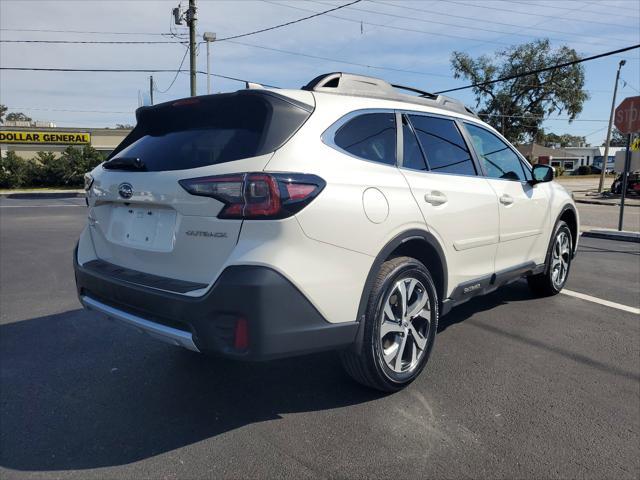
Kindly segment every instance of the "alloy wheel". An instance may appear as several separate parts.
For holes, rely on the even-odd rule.
[[[417,367],[427,350],[431,325],[431,307],[428,293],[423,283],[414,277],[406,277],[397,281],[384,300],[383,309],[380,321],[380,328],[379,337],[382,357],[388,368],[397,373],[404,373],[412,371]]]
[[[552,252],[551,267],[551,278],[554,286],[558,291],[562,288],[566,280],[568,272],[570,259],[570,247],[571,243],[568,234],[564,231],[560,231],[555,240]]]

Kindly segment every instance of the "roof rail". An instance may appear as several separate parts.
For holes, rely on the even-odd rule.
[[[246,81],[245,84],[245,88],[248,89],[264,89],[265,87],[261,84],[253,82]]]
[[[477,115],[458,100],[441,95],[430,93],[416,88],[390,84],[384,80],[372,77],[341,72],[334,72],[320,75],[301,88],[305,90],[319,92],[368,97],[392,100],[424,105],[475,116]],[[400,93],[396,89],[409,91],[420,94],[417,96]]]

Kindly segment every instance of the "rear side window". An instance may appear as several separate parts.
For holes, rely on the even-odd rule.
[[[395,115],[391,113],[370,113],[360,115],[350,120],[338,129],[334,138],[335,145],[353,155],[360,158],[389,165],[396,165],[396,136]]]
[[[476,175],[475,167],[469,151],[457,126],[453,120],[443,118],[417,115],[411,115],[410,119],[427,158],[427,162],[430,170],[437,173],[445,173],[463,175]]]
[[[137,112],[138,120],[137,126],[118,148],[112,158],[139,158],[147,171],[162,171],[198,168],[271,153],[280,147],[292,136],[311,114],[311,108],[276,94],[261,94],[250,92],[238,92],[183,100],[141,109]]]

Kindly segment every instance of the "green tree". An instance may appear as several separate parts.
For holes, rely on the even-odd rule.
[[[31,121],[32,119],[23,113],[21,112],[11,112],[6,115],[6,120],[9,121]]]
[[[549,147],[556,145],[563,147],[575,147],[583,145],[586,145],[586,138],[583,136],[576,136],[568,134],[561,134],[559,135],[552,132],[547,133],[541,128],[536,134],[534,140],[537,143]]]
[[[0,104],[0,124],[3,124],[4,122],[4,115],[6,114],[7,108],[5,105]]]
[[[519,143],[534,139],[545,117],[555,113],[567,113],[571,122],[582,110],[583,104],[589,97],[584,88],[584,68],[578,64],[500,82],[473,87],[479,115],[512,142]],[[455,78],[463,77],[474,83],[481,83],[552,66],[579,59],[576,50],[565,46],[553,50],[548,39],[543,39],[497,51],[493,56],[483,55],[474,59],[466,53],[457,51],[453,52],[451,62]]]
[[[610,142],[610,146],[621,147],[626,147],[627,141],[627,136],[619,131],[616,127],[613,127]],[[606,146],[606,137],[603,141],[602,146]]]
[[[133,129],[134,127],[133,125],[129,124],[116,124],[116,129]]]

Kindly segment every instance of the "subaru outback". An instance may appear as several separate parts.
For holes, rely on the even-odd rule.
[[[457,100],[363,76],[335,72],[317,77],[300,90],[267,89],[251,83],[242,91],[188,98],[137,109],[137,125],[105,162],[85,176],[89,219],[73,255],[78,294],[82,305],[166,342],[198,352],[245,360],[268,360],[324,350],[339,350],[346,370],[356,381],[383,391],[396,391],[414,380],[424,368],[433,348],[439,319],[457,305],[524,277],[536,295],[555,295],[564,287],[578,243],[579,219],[571,194],[553,181],[553,168],[543,165],[531,166],[506,139]]]

